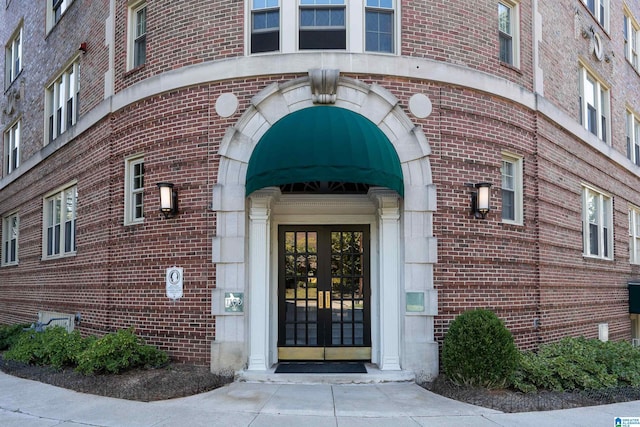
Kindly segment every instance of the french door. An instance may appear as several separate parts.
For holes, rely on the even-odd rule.
[[[278,360],[371,360],[369,257],[369,225],[319,225],[315,226],[280,226],[278,234],[278,269],[278,307],[279,313],[278,336]]]

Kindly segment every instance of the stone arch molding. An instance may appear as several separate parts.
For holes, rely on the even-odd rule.
[[[213,261],[216,265],[217,287],[213,292],[212,312],[216,317],[216,339],[212,345],[212,370],[233,368],[237,369],[248,366],[249,370],[267,368],[273,357],[263,351],[256,353],[256,345],[268,350],[269,343],[256,343],[255,339],[246,335],[255,335],[252,324],[252,314],[248,309],[244,320],[236,313],[226,313],[222,304],[225,292],[245,292],[250,289],[244,284],[252,281],[247,266],[249,258],[254,259],[250,247],[258,245],[247,222],[262,216],[268,228],[269,200],[275,193],[260,189],[245,199],[245,181],[248,163],[254,148],[261,138],[276,121],[295,111],[313,106],[310,77],[304,77],[283,83],[273,83],[254,96],[249,107],[235,125],[227,130],[219,150],[220,160],[217,181],[213,188],[211,209],[217,213],[216,231],[212,244]],[[400,242],[399,249],[399,279],[402,296],[399,302],[404,306],[404,291],[416,290],[425,294],[425,311],[417,316],[406,316],[403,310],[398,310],[399,333],[411,332],[405,335],[404,347],[398,350],[398,367],[436,376],[438,355],[433,333],[433,317],[437,312],[437,300],[433,284],[433,265],[436,260],[436,241],[433,236],[432,215],[436,208],[436,192],[433,184],[429,160],[430,146],[421,129],[414,125],[399,105],[398,99],[382,86],[340,76],[337,80],[335,106],[347,109],[360,114],[379,126],[397,151],[403,172],[405,195],[403,201],[398,201]],[[378,200],[378,209],[381,215],[386,203]],[[265,337],[269,335],[268,325],[262,325]],[[267,247],[270,243],[266,241],[259,244]],[[410,343],[413,336],[416,340],[415,346]],[[416,336],[413,330],[422,332]]]
[[[409,118],[400,107],[397,98],[382,86],[375,84],[369,85],[351,78],[339,77],[335,105],[359,113],[380,127],[393,145],[399,156],[404,176],[405,190],[405,210],[424,210],[426,198],[433,197],[431,169],[428,157],[431,151],[429,144],[421,129],[413,124]],[[252,98],[250,106],[234,127],[229,128],[223,139],[218,153],[221,157],[217,183],[214,192],[214,202],[222,210],[228,207],[225,202],[229,203],[239,186],[244,186],[245,182],[247,165],[255,146],[271,125],[292,112],[313,106],[310,78],[305,77],[285,83],[273,83]]]

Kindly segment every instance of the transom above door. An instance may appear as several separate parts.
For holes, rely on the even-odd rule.
[[[369,225],[311,225],[306,226],[280,226],[278,234],[278,309],[279,313],[278,334],[278,360],[371,360],[369,249]]]

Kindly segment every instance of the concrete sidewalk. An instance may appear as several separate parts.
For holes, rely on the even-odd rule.
[[[212,426],[241,427],[284,426],[288,427],[343,426],[389,427],[422,426],[564,426],[615,426],[614,417],[640,417],[640,401],[556,411],[508,414],[451,400],[425,390],[411,382],[373,384],[277,384],[237,382],[213,391],[185,398],[146,403],[88,395],[0,373],[0,427],[93,426],[141,427],[180,426]]]

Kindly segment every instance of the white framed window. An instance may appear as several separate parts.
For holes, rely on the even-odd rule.
[[[63,133],[69,128],[76,124],[79,114],[79,97],[80,87],[79,80],[80,66],[77,61],[70,65],[47,87],[45,95],[45,103],[47,122],[46,133],[48,142],[52,141]]]
[[[8,175],[20,166],[20,150],[21,134],[20,130],[21,126],[21,120],[18,120],[5,131],[4,136],[4,175]]]
[[[609,28],[608,24],[609,20],[609,0],[582,0],[596,20],[607,32]]]
[[[638,57],[640,30],[640,26],[625,5],[624,13],[623,28],[624,44],[625,58],[635,69],[640,71],[640,66]]]
[[[251,0],[251,53],[271,52],[280,50],[280,13],[279,0]]]
[[[69,7],[73,2],[73,0],[45,0],[47,4],[47,16],[46,14],[47,31],[54,27],[60,20],[63,15]]]
[[[640,119],[635,114],[628,110],[626,112],[626,138],[627,158],[628,158],[637,165],[640,165]]]
[[[612,197],[591,187],[583,186],[583,252],[585,256],[611,260],[613,257],[613,220],[612,216],[613,208]]]
[[[346,49],[346,7],[345,0],[299,0],[299,27],[298,42],[300,50],[319,49],[335,49],[342,50]]]
[[[147,6],[146,1],[137,1],[130,4],[128,10],[128,20],[129,24],[128,35],[128,69],[133,69],[146,63],[146,38],[147,16]]]
[[[137,224],[144,220],[144,207],[143,203],[144,193],[144,158],[140,156],[135,156],[125,160],[125,225]]]
[[[366,0],[365,11],[365,51],[370,52],[379,52],[394,53],[394,0]]]
[[[630,206],[628,211],[629,229],[629,244],[630,264],[640,264],[640,208],[634,206]]]
[[[503,152],[501,169],[502,183],[501,189],[502,195],[502,219],[504,223],[523,224],[523,161],[522,157],[509,154]]]
[[[1,254],[2,252],[1,265],[4,266],[14,265],[18,264],[18,247],[19,225],[19,217],[17,211],[2,218],[2,245]]]
[[[21,25],[15,32],[5,47],[5,87],[8,87],[15,80],[22,70],[23,65],[22,56],[22,43],[23,39],[22,35],[23,29]]]
[[[580,66],[580,94],[579,98],[580,110],[580,122],[588,131],[597,136],[604,142],[610,142],[610,129],[609,110],[610,106],[609,91],[607,87],[584,67]]]
[[[519,4],[508,0],[500,0],[498,4],[499,42],[499,57],[500,61],[519,68]]]
[[[55,258],[64,256],[75,255],[76,251],[77,186],[74,184],[49,194],[44,198],[43,227],[43,259]]]
[[[295,1],[263,0],[245,0],[246,13],[245,32],[247,42],[245,49],[247,55],[272,52],[289,53],[312,50],[344,50],[355,53],[372,52],[397,54],[400,46],[400,0],[299,0]]]

